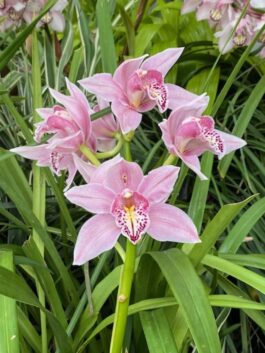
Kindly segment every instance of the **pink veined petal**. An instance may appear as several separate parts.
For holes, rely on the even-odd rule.
[[[168,119],[164,119],[161,123],[158,124],[162,132],[162,139],[169,152],[175,154],[174,137],[174,131],[171,131],[169,127]]]
[[[184,0],[184,3],[181,10],[181,14],[184,14],[189,13],[195,11],[197,7],[200,3],[200,1],[198,0]]]
[[[224,143],[224,152],[218,156],[219,159],[223,158],[223,156],[246,145],[246,141],[238,137],[231,134],[228,134],[218,130],[216,130],[222,139]]]
[[[175,183],[177,179],[180,168],[173,166],[163,166],[153,170],[146,175],[139,186],[137,191],[146,197],[150,204],[155,204],[163,202],[167,200],[173,189]]]
[[[68,190],[72,183],[77,171],[77,169],[73,160],[69,163],[69,161],[67,167],[68,172],[68,176],[66,180],[66,185],[64,189],[64,193],[65,192]]]
[[[122,63],[116,70],[113,76],[114,81],[116,81],[125,91],[126,89],[127,83],[130,77],[140,66],[142,62],[147,55],[140,56],[142,57],[127,60]]]
[[[51,116],[52,115],[54,115],[54,109],[52,108],[40,108],[36,109],[36,110],[40,117],[44,119],[45,120]]]
[[[92,213],[110,213],[112,203],[116,195],[109,189],[100,184],[92,183],[88,184],[74,187],[65,193],[66,198],[71,202],[79,206]]]
[[[178,153],[179,156],[186,165],[198,175],[201,180],[207,180],[208,178],[201,172],[201,168],[199,158],[195,155],[187,155]]]
[[[25,158],[35,160],[40,160],[45,161],[46,159],[48,164],[49,164],[50,152],[47,148],[47,144],[41,144],[43,145],[33,146],[26,146],[14,148],[10,150],[10,151],[20,155]]]
[[[209,101],[209,97],[207,95],[203,94],[199,96],[195,94],[190,92],[187,90],[176,85],[170,84],[166,84],[168,91],[168,108],[172,110],[179,109],[177,108],[182,108],[182,106],[188,106],[195,111],[196,111],[196,116],[197,116],[201,115],[208,105]]]
[[[54,99],[55,99],[64,106],[73,119],[77,124],[80,128],[84,136],[84,140],[86,137],[87,133],[89,133],[90,127],[90,118],[89,111],[85,112],[80,103],[76,98],[71,96],[67,96],[51,88],[50,87],[50,92]],[[86,126],[83,130],[84,124],[84,123],[87,118],[87,120]]]
[[[110,168],[108,169],[104,184],[115,193],[120,194],[124,189],[128,189],[132,191],[136,191],[143,178],[143,173],[140,167],[137,163],[125,161],[126,160],[122,159],[120,161]]]
[[[103,214],[105,215],[98,215],[94,216],[84,223],[80,230],[75,247],[74,252],[74,265],[81,265],[90,260],[96,257],[102,253],[114,247],[114,246],[117,241],[120,234],[120,229],[116,226],[114,216]]]
[[[162,73],[163,77],[165,77],[167,73],[170,69],[175,63],[183,52],[184,48],[170,48],[152,56],[145,60],[143,64],[141,65],[141,69],[146,70],[156,70]]]
[[[195,243],[200,242],[198,235],[197,230],[190,217],[184,212],[178,208],[174,206],[166,204],[158,204],[152,206],[149,211],[150,222],[150,226],[147,232],[150,236],[159,241],[168,241],[186,243]]]
[[[204,3],[203,5],[198,7],[196,14],[196,17],[198,21],[203,20],[209,20],[210,18],[210,12],[213,8],[214,10],[214,4],[210,3]]]
[[[114,99],[118,99],[123,97],[123,92],[121,88],[113,79],[111,75],[112,74],[104,73],[100,73],[102,74],[97,74],[79,81],[80,85],[90,92],[94,93],[95,94],[105,100],[109,102],[113,101]]]
[[[76,153],[73,153],[73,160],[77,169],[87,183],[89,183],[92,175],[95,172],[96,168],[95,166],[90,163],[85,161],[79,157]]]
[[[83,131],[86,137],[90,134],[91,128],[91,124],[90,115],[91,109],[89,104],[84,94],[77,86],[72,83],[66,78],[65,78],[67,86],[68,89],[71,95],[79,104],[80,108],[83,113],[79,116],[75,116],[75,120],[78,125]]]
[[[120,101],[116,100],[115,99],[112,103],[112,110],[118,121],[119,122],[122,133],[125,134],[131,131],[136,129],[140,124],[142,119],[142,114],[138,112],[134,109]]]
[[[82,131],[77,131],[76,133],[65,137],[60,138],[55,135],[49,139],[49,143],[47,144],[47,148],[49,149],[53,149],[56,147],[62,151],[66,151],[71,152],[75,151],[79,147],[82,142]]]
[[[122,160],[123,160],[121,156],[119,154],[117,155],[111,159],[108,160],[95,169],[94,173],[91,175],[91,179],[90,182],[95,183],[103,184],[103,183],[106,179],[108,177],[108,173],[111,167],[115,166],[118,163]]]
[[[57,32],[63,32],[65,27],[65,18],[60,12],[54,11],[52,13],[52,19],[50,23],[49,22],[49,27],[53,30]]]

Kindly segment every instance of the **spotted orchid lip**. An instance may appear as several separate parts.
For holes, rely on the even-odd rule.
[[[132,243],[136,243],[140,240],[142,235],[146,232],[150,224],[150,220],[148,214],[149,204],[147,200],[142,195],[138,193],[128,189],[124,189],[122,193],[116,196],[112,206],[112,213],[115,218],[116,225],[121,229],[121,233],[125,236],[130,239]]]

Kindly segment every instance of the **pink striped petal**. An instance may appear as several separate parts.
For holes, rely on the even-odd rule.
[[[200,242],[198,235],[197,230],[190,217],[184,212],[178,208],[171,205],[165,204],[159,204],[151,207],[149,212],[150,222],[150,226],[147,231],[150,236],[157,240],[162,241],[167,241],[189,243],[195,243]]]
[[[70,190],[65,193],[66,198],[71,202],[79,206],[92,213],[110,213],[112,203],[116,195],[109,189],[100,184],[89,183],[89,184],[79,186],[71,188]]]
[[[118,163],[122,160],[122,158],[118,153],[118,155],[108,160],[95,169],[95,172],[91,175],[91,179],[90,182],[95,183],[103,184],[104,180],[108,177],[108,173],[111,167],[112,167]]]
[[[144,61],[145,62],[141,65],[141,69],[146,70],[156,70],[162,73],[163,77],[166,76],[167,73],[170,69],[175,63],[183,52],[184,48],[169,48],[157,54],[152,56]]]
[[[87,183],[89,183],[92,175],[95,172],[96,168],[96,167],[89,162],[85,161],[79,157],[75,152],[73,155],[73,160],[77,169]]]
[[[195,116],[200,116],[206,108],[208,105],[209,101],[209,97],[205,94],[203,94],[199,96],[186,90],[186,89],[180,87],[176,85],[170,84],[166,84],[168,91],[168,101],[169,99],[168,107],[169,109],[174,110],[180,108],[184,108],[181,106],[187,106],[190,108],[188,109],[193,109]]]
[[[224,152],[217,157],[220,159],[225,155],[246,145],[246,141],[236,136],[222,132],[218,130],[216,130],[222,139],[224,143]]]
[[[195,155],[187,155],[178,153],[179,156],[186,165],[198,175],[201,180],[207,180],[208,178],[201,172],[201,168],[199,158]]]
[[[155,204],[163,202],[167,200],[173,189],[175,183],[177,179],[180,168],[173,166],[163,166],[153,170],[146,175],[143,179],[137,191],[143,195],[147,198],[150,204]]]
[[[10,151],[20,155],[25,158],[40,161],[42,165],[49,165],[50,155],[51,152],[47,149],[48,144],[42,144],[44,145],[34,146],[26,146],[14,148],[10,150]]]
[[[142,62],[147,55],[140,56],[142,57],[127,60],[122,63],[116,70],[113,76],[113,79],[126,91],[127,83],[131,75],[137,70],[138,70]]]
[[[136,191],[143,178],[143,173],[140,167],[137,163],[132,162],[128,162],[122,159],[109,169],[106,176],[104,184],[115,193],[119,194],[125,190],[123,189],[128,189],[132,191]]]
[[[116,226],[114,217],[110,215],[104,215],[97,215],[91,218],[81,227],[77,240],[74,251],[74,265],[81,265],[90,260],[96,257],[102,253],[114,247],[118,239],[120,233],[120,229]]]
[[[91,124],[91,122],[89,112],[90,114],[91,110],[91,109],[87,99],[83,92],[75,85],[72,83],[66,78],[65,77],[66,81],[67,87],[72,97],[78,102],[79,106],[82,111],[83,114],[79,116],[75,116],[75,120],[79,127],[84,131],[86,137],[90,134]]]
[[[118,121],[119,122],[122,133],[125,134],[131,131],[136,129],[140,124],[142,119],[142,114],[131,108],[129,105],[118,100],[114,100],[112,104],[112,110]]]
[[[86,78],[79,81],[80,85],[90,92],[91,92],[97,95],[105,100],[110,102],[114,100],[114,99],[118,99],[122,97],[123,93],[120,86],[114,81],[111,75],[112,74],[104,73],[100,73],[102,74],[97,74],[91,77]]]

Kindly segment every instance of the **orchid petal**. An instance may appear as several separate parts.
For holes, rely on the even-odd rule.
[[[88,184],[79,186],[71,188],[70,190],[65,193],[66,198],[71,202],[79,206],[92,213],[110,213],[111,206],[113,201],[116,195],[109,189],[100,184],[92,183]]]
[[[114,217],[110,215],[104,215],[98,215],[94,216],[84,223],[80,230],[75,247],[74,252],[74,265],[81,265],[113,247],[117,241],[120,234],[120,229],[116,226]]]
[[[207,180],[208,178],[201,172],[201,168],[199,158],[195,155],[187,155],[178,153],[179,156],[186,165],[198,175],[201,180]]]
[[[111,159],[108,160],[95,169],[94,173],[91,175],[91,179],[90,182],[95,183],[103,184],[104,180],[107,178],[109,170],[118,163],[123,160],[121,156],[119,154],[117,155]]]
[[[222,139],[224,143],[224,152],[217,157],[220,159],[225,155],[246,145],[246,141],[238,137],[231,134],[225,133],[221,131],[217,130],[216,130]]]
[[[174,110],[184,106],[187,106],[196,111],[196,116],[201,115],[208,105],[209,101],[209,97],[207,95],[203,94],[199,96],[186,90],[186,89],[180,87],[176,85],[170,84],[166,84],[168,91],[168,101],[169,99],[168,107],[169,109]]]
[[[163,166],[153,170],[146,175],[143,179],[137,191],[143,195],[147,198],[150,204],[155,204],[163,202],[167,200],[173,189],[175,183],[177,179],[180,168],[173,166]]]
[[[107,174],[104,185],[105,185],[115,193],[121,193],[124,189],[128,189],[133,191],[137,189],[143,178],[143,173],[140,167],[137,163],[126,161],[122,159],[120,161],[110,168],[108,169]]]
[[[86,78],[79,81],[80,85],[84,87],[87,90],[110,102],[123,96],[123,93],[120,87],[113,79],[111,75],[112,74],[104,73],[100,73],[102,74],[97,74],[91,77]]]
[[[156,70],[162,73],[163,77],[165,77],[167,73],[170,69],[175,63],[183,52],[184,48],[169,48],[157,54],[152,56],[145,60],[141,67],[142,70]]]
[[[157,240],[162,241],[182,242],[187,243],[195,243],[200,242],[198,235],[197,230],[190,217],[184,212],[178,208],[174,206],[166,204],[158,204],[151,207],[149,211],[150,223],[149,229],[147,231],[150,236]]]
[[[181,12],[181,14],[184,14],[192,12],[196,10],[198,5],[200,4],[200,0],[185,0],[182,7]]]
[[[22,156],[23,157],[29,159],[36,160],[47,161],[47,164],[49,164],[50,152],[47,148],[48,145],[46,144],[41,144],[43,145],[33,146],[24,146],[11,149],[10,151]]]
[[[52,19],[50,23],[49,22],[49,27],[53,30],[57,32],[63,32],[65,28],[65,17],[59,12],[56,11],[52,12]]]
[[[136,129],[140,124],[142,119],[142,114],[133,109],[128,105],[123,104],[123,102],[116,100],[112,102],[112,110],[118,121],[119,122],[122,133],[125,134],[131,131]]]
[[[73,159],[76,167],[79,172],[87,183],[89,183],[92,175],[95,172],[96,168],[96,167],[89,162],[87,162],[82,159],[75,153],[73,155]]]
[[[143,61],[147,56],[147,55],[140,56],[142,57],[127,60],[122,63],[116,70],[113,76],[113,79],[125,90],[126,90],[126,86],[128,81],[130,77],[135,71],[139,69],[140,66]]]
[[[67,87],[72,97],[78,102],[79,106],[82,111],[83,114],[79,115],[81,116],[74,116],[75,120],[84,133],[86,137],[90,134],[91,126],[90,114],[91,110],[90,106],[84,94],[77,86],[72,83],[66,78],[65,77],[66,81]]]

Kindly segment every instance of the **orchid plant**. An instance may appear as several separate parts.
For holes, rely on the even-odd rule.
[[[189,216],[179,208],[166,203],[175,185],[180,168],[169,164],[170,158],[166,159],[163,166],[153,169],[144,177],[141,167],[131,160],[130,145],[134,132],[140,125],[143,112],[149,111],[157,107],[160,113],[164,113],[167,109],[172,109],[169,117],[159,124],[162,131],[162,138],[166,145],[170,154],[178,157],[202,179],[207,179],[201,171],[198,156],[207,151],[217,154],[219,158],[245,145],[245,141],[235,136],[214,129],[214,121],[212,117],[202,115],[208,104],[210,98],[205,94],[198,96],[178,86],[163,82],[167,73],[181,55],[183,48],[170,48],[146,59],[146,56],[125,61],[118,67],[113,76],[107,73],[98,74],[81,80],[80,84],[96,96],[98,103],[93,110],[82,91],[66,78],[66,82],[70,97],[50,88],[51,95],[61,105],[56,105],[51,108],[41,108],[37,110],[42,119],[35,127],[34,139],[39,145],[19,147],[11,150],[26,158],[36,160],[38,166],[49,166],[56,175],[60,175],[62,171],[68,171],[65,197],[71,202],[96,215],[88,219],[80,229],[74,251],[73,265],[82,265],[115,246],[121,234],[128,239],[124,268],[121,278],[111,345],[111,353],[120,353],[125,330],[130,293],[135,265],[136,247],[147,234],[156,240],[185,243],[200,243],[197,229]],[[69,188],[78,170],[87,184]],[[92,113],[100,112],[100,108],[110,107],[106,115],[95,121],[91,121]],[[124,144],[124,159],[118,152]],[[45,135],[49,138],[44,143],[40,142]],[[121,140],[121,144],[114,145],[117,138]],[[105,159],[102,165],[98,159]]]
[[[197,20],[208,20],[210,26],[215,29],[215,36],[218,40],[219,51],[224,54],[231,50],[233,48],[246,46],[250,44],[253,39],[265,24],[265,16],[264,12],[265,8],[265,4],[263,0],[250,1],[217,0],[219,1],[205,0],[201,1],[197,0],[185,0],[182,9],[182,13],[184,14],[195,11]],[[258,51],[260,57],[264,58],[264,34],[261,34],[258,39],[258,42],[254,49]],[[246,9],[245,13],[242,12],[245,6]]]

